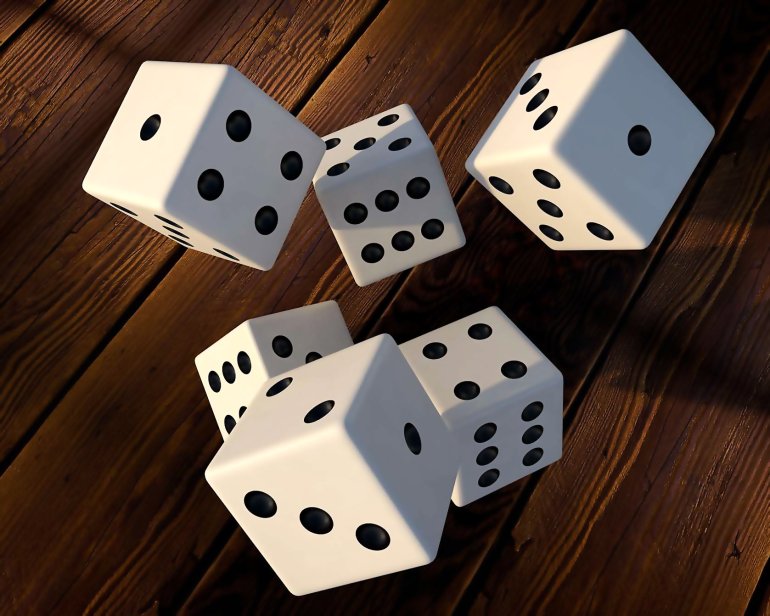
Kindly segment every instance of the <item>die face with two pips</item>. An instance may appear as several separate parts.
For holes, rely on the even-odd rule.
[[[145,62],[139,69],[82,184],[85,191],[187,247],[263,270],[273,266],[324,151],[323,141],[235,69],[225,65],[163,62]]]
[[[364,286],[461,247],[466,241],[439,161],[429,138],[409,105],[403,104],[324,137],[327,149],[314,178],[314,185],[319,201],[357,284]]]
[[[299,595],[425,564],[436,556],[457,468],[457,455],[446,426],[393,340],[384,334],[278,376],[265,384],[247,413],[205,471],[209,483],[291,592]]]
[[[715,130],[631,33],[623,29],[536,61],[528,69],[466,162],[468,171],[528,227],[551,248],[559,250],[602,250],[643,249],[651,242],[711,140]]]
[[[249,408],[252,401],[266,382],[273,377],[326,356],[354,344],[336,301],[328,301],[247,320],[195,357],[195,364],[222,435],[226,439]]]
[[[461,458],[452,500],[457,506],[464,506],[561,458],[562,435],[563,378],[555,367],[497,307],[491,307],[401,345],[401,350],[452,433]]]

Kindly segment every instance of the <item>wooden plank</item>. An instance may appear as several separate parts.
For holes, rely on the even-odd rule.
[[[716,166],[622,327],[578,411],[561,463],[552,467],[538,484],[526,508],[496,556],[484,567],[487,573],[474,607],[494,613],[544,611],[722,614],[743,614],[770,553],[770,290],[770,124],[770,77],[765,82],[723,151]]]
[[[6,0],[0,8],[0,48],[1,50],[12,36],[19,33],[35,15],[38,15],[45,6],[50,4],[52,0]]]
[[[145,3],[122,3],[93,12],[89,3],[75,2],[56,6],[57,20],[51,26],[52,10],[17,41],[8,60],[11,66],[2,72],[2,84],[20,80],[21,90],[39,89],[34,101],[18,101],[3,135],[19,134],[7,143],[0,174],[5,214],[18,221],[4,225],[0,252],[26,235],[26,219],[33,228],[48,224],[50,236],[39,237],[14,257],[7,253],[3,282],[27,276],[0,305],[1,396],[5,402],[0,410],[0,462],[8,460],[117,326],[183,252],[177,244],[92,199],[79,186],[102,137],[140,62],[151,58],[234,63],[286,107],[293,108],[309,96],[331,62],[378,7],[374,0],[362,0],[337,6],[327,3],[300,4],[297,9],[274,1],[227,3],[213,9],[207,2],[177,1],[148,8]],[[99,42],[73,41],[72,28],[61,30],[60,21],[81,22]],[[24,56],[56,56],[64,74],[48,76],[49,64],[24,65]],[[50,252],[28,273],[30,251]],[[123,49],[126,44],[142,49],[129,58]],[[25,204],[10,213],[9,204]],[[101,22],[90,15],[98,12]]]
[[[339,294],[353,285],[317,204],[305,204],[287,242],[287,253],[270,272],[262,273],[196,253],[186,254],[76,383],[0,480],[0,514],[5,521],[0,536],[9,564],[0,579],[0,594],[11,597],[20,611],[69,611],[115,604],[138,609],[155,600],[173,606],[175,593],[206,559],[230,518],[204,483],[201,472],[220,442],[190,358],[244,318]],[[454,190],[466,179],[462,162],[506,95],[498,84],[515,82],[530,59],[564,43],[560,32],[568,28],[583,3],[541,3],[535,0],[504,5],[491,1],[471,6],[459,0],[437,7],[400,0],[387,6],[314,96],[300,118],[322,134],[405,100],[411,103],[439,145]],[[347,316],[357,330],[393,281],[345,295]],[[46,549],[46,561],[33,564],[24,556]],[[44,503],[56,491],[56,515],[52,517]],[[46,464],[44,452],[56,451],[56,465]],[[533,15],[526,27],[518,21],[522,14]],[[116,256],[113,252],[103,266],[108,267]],[[125,267],[134,261],[128,252]]]
[[[568,402],[594,363],[618,315],[633,291],[658,246],[642,253],[584,254],[550,252],[482,189],[474,184],[458,206],[470,241],[465,249],[452,258],[435,261],[413,270],[397,297],[375,328],[375,332],[387,331],[403,341],[493,303],[501,305],[566,373]],[[375,605],[384,613],[397,609],[411,613],[451,613],[508,517],[527,482],[520,482],[487,499],[462,509],[452,508],[437,561],[428,567],[296,600],[271,576],[270,570],[241,531],[237,531],[184,607],[189,611],[204,613],[237,606],[255,611],[280,609],[288,601],[302,611],[329,609],[350,613]],[[716,126],[719,139],[762,60],[766,47],[766,29],[757,26],[749,6],[699,5],[695,24],[692,5],[659,2],[640,7],[621,7],[612,2],[598,4],[575,40],[579,42],[623,26],[630,27]],[[725,83],[715,84],[712,75],[724,73],[723,67],[734,66],[735,49],[740,50],[742,74],[730,73]],[[675,39],[674,34],[694,27],[699,32],[688,39],[686,51]]]

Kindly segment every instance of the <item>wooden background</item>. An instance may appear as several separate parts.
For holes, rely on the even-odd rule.
[[[142,613],[532,613],[761,614],[770,610],[770,147],[770,5],[763,1],[474,0],[313,2],[190,0],[4,0],[0,6],[0,400],[0,612],[5,614]],[[438,559],[426,567],[300,598],[291,597],[206,484],[202,473],[221,441],[192,362],[195,355],[244,319],[331,298],[338,300],[357,340],[385,331],[402,341],[491,304],[499,304],[565,374],[565,447],[562,461],[471,506],[451,509]],[[147,59],[232,63],[321,136],[401,102],[411,103],[435,144],[469,239],[464,249],[364,289],[356,288],[311,190],[274,270],[264,273],[184,249],[85,194],[79,184],[136,70]],[[650,249],[641,252],[553,253],[465,173],[462,163],[531,60],[620,28],[629,27],[716,127],[714,141]]]

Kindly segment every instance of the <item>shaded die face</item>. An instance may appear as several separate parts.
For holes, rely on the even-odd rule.
[[[223,433],[230,434],[246,411],[249,398],[249,391],[254,388],[254,380],[252,376],[252,359],[250,353],[245,350],[241,350],[223,360],[221,364],[211,366],[206,373],[205,378],[210,400]]]

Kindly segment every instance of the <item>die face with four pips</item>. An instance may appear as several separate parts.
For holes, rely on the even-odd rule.
[[[196,357],[195,364],[222,435],[226,439],[249,408],[253,399],[268,380],[275,376],[350,346],[353,342],[338,305],[332,300],[247,320],[232,330]]]
[[[464,246],[465,238],[440,163],[430,140],[410,106],[403,104],[324,137],[327,149],[313,180],[318,199],[357,284],[364,286]]]
[[[393,340],[383,334],[276,377],[267,383],[205,472],[208,482],[290,591],[299,595],[425,564],[436,556],[457,468],[457,455],[447,428]]]
[[[259,269],[270,269],[276,259],[325,149],[322,140],[235,69],[226,65],[164,62],[146,62],[141,65],[82,184],[85,191],[187,247]]]
[[[467,160],[466,169],[502,203],[553,250],[602,250],[643,249],[651,242],[711,140],[715,130],[631,33],[623,29],[533,62]]]
[[[555,367],[497,307],[491,307],[403,344],[400,348],[453,435],[462,459],[451,500],[462,507],[561,458],[562,443],[563,378]]]

